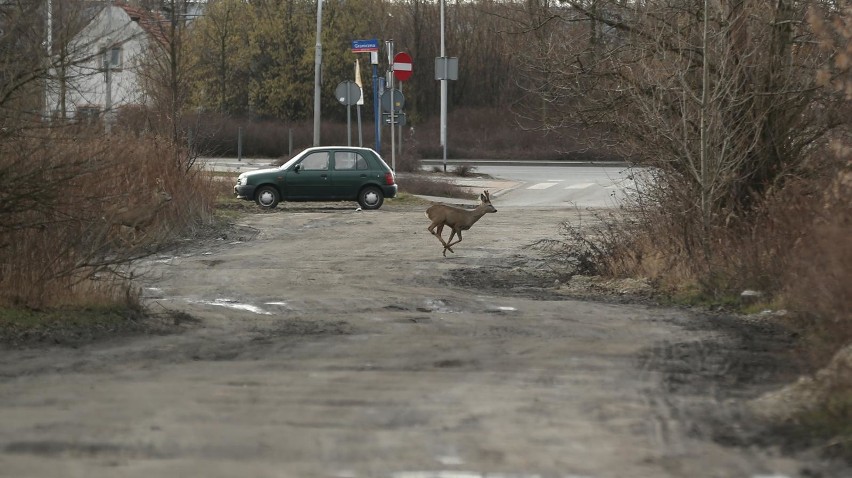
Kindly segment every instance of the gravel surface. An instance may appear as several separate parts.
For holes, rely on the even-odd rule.
[[[501,208],[479,221],[445,259],[439,242],[426,231],[425,205],[388,203],[380,211],[356,211],[355,204],[284,205],[273,213],[249,213],[215,236],[188,241],[174,252],[139,263],[145,304],[155,317],[154,333],[129,334],[64,345],[42,341],[0,351],[0,477],[149,477],[153,476],[254,477],[791,477],[842,476],[849,471],[810,452],[781,453],[783,440],[768,435],[743,404],[792,380],[799,371],[786,358],[793,337],[773,323],[656,306],[641,280],[591,290],[568,283],[542,251],[526,246],[558,235],[559,222],[575,219],[576,210]]]

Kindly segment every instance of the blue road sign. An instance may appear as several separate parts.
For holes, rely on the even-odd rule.
[[[351,43],[351,49],[353,53],[361,53],[368,52],[379,51],[379,43],[378,39],[370,39],[366,40],[353,40]]]

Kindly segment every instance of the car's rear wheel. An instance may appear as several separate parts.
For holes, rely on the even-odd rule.
[[[255,199],[258,205],[264,208],[271,209],[276,207],[280,200],[280,195],[275,187],[267,185],[258,188],[255,193]]]
[[[380,188],[373,186],[367,186],[360,191],[358,198],[358,202],[362,209],[369,210],[380,208],[383,203],[384,196]]]

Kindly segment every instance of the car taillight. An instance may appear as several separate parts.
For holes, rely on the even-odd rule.
[[[394,183],[394,176],[392,172],[386,172],[385,177],[386,185],[393,185]]]

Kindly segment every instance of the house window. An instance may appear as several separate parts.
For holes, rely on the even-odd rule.
[[[103,50],[104,59],[103,57],[104,64],[104,68],[108,68],[114,70],[122,68],[122,59],[123,61],[122,49],[120,45],[115,45]]]
[[[78,106],[76,109],[76,119],[78,123],[89,124],[94,124],[97,122],[100,115],[100,107],[96,106]]]

